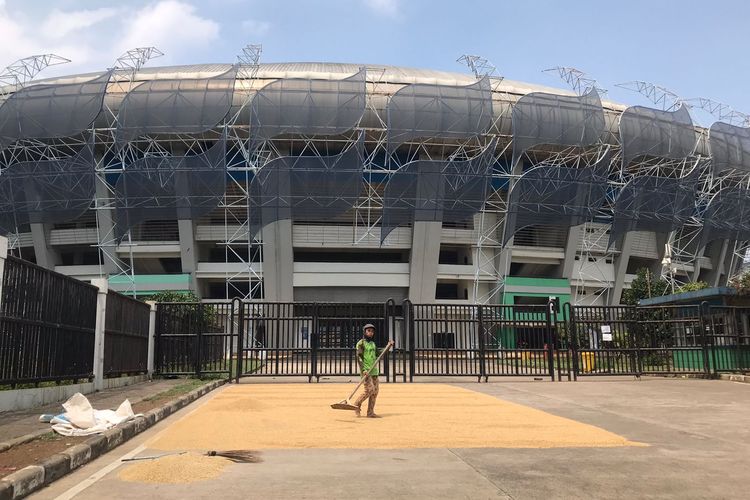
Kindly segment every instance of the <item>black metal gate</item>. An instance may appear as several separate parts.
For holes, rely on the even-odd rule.
[[[416,376],[465,376],[487,381],[491,377],[527,377],[556,379],[616,375],[661,375],[700,374],[705,376],[722,371],[742,371],[750,369],[750,308],[699,306],[566,306],[561,314],[550,301],[547,305],[469,305],[393,303],[308,303],[234,302],[158,304],[157,311],[156,346],[156,372],[165,375],[221,375],[230,378],[303,376],[310,381],[326,377],[359,375],[355,349],[365,324],[373,323],[377,330],[376,341],[381,348],[391,339],[396,344],[381,366],[385,381],[413,381]]]
[[[634,375],[705,374],[709,371],[705,337],[705,326],[700,306],[668,306],[648,307],[626,306],[571,306],[567,303],[565,309],[569,332],[574,376]]]
[[[407,337],[408,343],[409,381],[413,381],[414,376],[468,376],[486,380],[490,377],[505,376],[520,376],[549,377],[554,380],[557,325],[554,304],[544,305],[488,305],[484,306],[462,305],[409,304]]]
[[[238,368],[236,378],[247,376],[306,376],[310,381],[321,377],[358,375],[359,371],[355,356],[355,344],[361,338],[364,325],[371,323],[377,328],[376,342],[381,348],[388,342],[388,331],[386,317],[387,305],[368,303],[342,303],[338,304],[257,302],[253,303],[242,303],[238,318],[239,330]],[[390,365],[386,359],[384,375],[388,378]]]
[[[155,370],[157,374],[168,376],[192,375],[199,377],[205,375],[224,375],[229,379],[234,372],[233,355],[237,326],[235,319],[238,309],[237,302],[201,303],[160,303],[157,307],[157,320],[155,336]]]

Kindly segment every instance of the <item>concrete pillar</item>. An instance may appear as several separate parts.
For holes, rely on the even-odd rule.
[[[198,291],[196,276],[196,272],[198,263],[198,254],[197,243],[195,237],[195,228],[193,220],[178,220],[178,226],[180,249],[180,253],[182,272],[191,274],[191,290],[197,293]]]
[[[413,228],[410,267],[409,299],[414,303],[433,303],[435,300],[441,236],[442,236],[442,222],[414,222]]]
[[[708,285],[711,287],[715,287],[720,286],[722,275],[727,275],[727,254],[729,253],[730,266],[733,253],[729,251],[729,240],[722,240],[716,251],[711,255],[712,269],[707,277]]]
[[[580,225],[569,228],[563,263],[562,277],[570,279],[573,274],[575,262],[575,258],[583,233],[584,225]]]
[[[32,223],[30,225],[33,243],[37,264],[47,269],[54,270],[55,266],[59,264],[59,260],[58,253],[48,246],[50,226],[46,224]]]
[[[118,269],[124,266],[118,265],[119,260],[116,254],[116,249],[114,245],[115,236],[114,232],[113,215],[114,211],[107,208],[97,208],[97,224],[98,232],[97,237],[100,244],[105,243],[109,244],[100,248],[103,255],[102,270],[104,274],[109,275],[118,273]],[[110,204],[110,193],[106,185],[104,174],[98,174],[102,176],[96,179],[96,191],[97,207],[108,207]]]
[[[148,340],[147,371],[149,379],[152,379],[155,368],[155,342],[156,320],[157,303],[153,301],[147,301],[147,303],[150,307]]]
[[[0,310],[2,307],[2,298],[3,296],[2,291],[4,278],[4,274],[5,262],[7,258],[8,250],[8,241],[6,237],[0,235]]]
[[[633,232],[629,232],[624,235],[619,255],[614,258],[614,264],[615,280],[609,299],[609,305],[618,305],[620,302],[624,285],[625,276],[632,249]]]
[[[666,254],[666,246],[670,238],[670,234],[660,233],[654,233],[656,243],[657,253],[657,259],[651,268],[651,272],[657,277],[662,275],[663,267],[663,261]]]
[[[278,302],[293,302],[293,270],[294,260],[293,255],[292,220],[280,220],[267,225],[261,230],[263,245],[263,275],[264,295],[265,301]]]
[[[704,248],[698,255],[694,262],[694,268],[692,273],[690,279],[695,282],[699,281],[700,277],[700,273],[702,268],[701,264],[701,260],[705,255],[706,248]]]
[[[92,284],[98,288],[95,331],[94,358],[93,370],[94,374],[94,390],[102,390],[104,386],[104,346],[106,318],[106,304],[108,289],[108,280],[99,278],[92,280]]]

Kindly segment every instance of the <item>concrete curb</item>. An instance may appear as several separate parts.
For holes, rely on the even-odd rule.
[[[83,443],[71,447],[42,461],[39,465],[28,466],[5,477],[0,480],[0,500],[13,500],[22,498],[60,478],[85,464],[106,453],[213,390],[226,383],[226,380],[219,380],[207,384],[160,407],[150,410],[141,417],[89,438]],[[14,441],[26,439],[25,443],[34,438],[27,439],[32,434],[13,440],[15,446],[23,443]],[[46,434],[50,430],[46,430],[41,434]]]
[[[15,446],[21,445],[39,438],[44,435],[54,433],[48,428],[46,429],[42,429],[4,442],[0,442],[0,453],[8,450]]]
[[[745,383],[750,383],[750,375],[735,374],[729,373],[720,373],[718,374],[713,374],[709,377],[702,375],[683,375],[683,378],[693,379],[716,380],[730,381],[734,382]]]
[[[734,374],[720,374],[719,377],[722,380],[744,383],[750,383],[750,376],[746,375]]]

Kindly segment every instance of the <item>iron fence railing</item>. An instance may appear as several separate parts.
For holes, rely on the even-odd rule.
[[[104,351],[104,377],[114,377],[126,374],[133,375],[147,372],[149,333],[150,306],[145,303],[110,290],[107,295],[105,320]]]
[[[356,376],[359,372],[354,348],[366,323],[374,324],[378,332],[376,339],[381,347],[390,339],[396,343],[382,365],[381,374],[387,381],[413,381],[415,377],[464,376],[486,381],[492,377],[527,377],[571,380],[587,376],[695,375],[708,376],[721,371],[742,371],[750,369],[750,308],[726,308],[703,306],[636,307],[632,306],[566,306],[559,312],[555,302],[539,305],[466,305],[394,303],[391,299],[386,304],[287,302],[244,302],[237,300],[218,304],[159,304],[157,338],[158,372],[165,374],[192,374],[219,373],[238,380],[244,376],[302,376],[310,380],[336,376]]]
[[[42,382],[89,379],[93,376],[93,356],[96,318],[97,288],[83,282],[43,268],[9,255],[5,264],[0,302],[0,384],[15,387],[19,384],[38,384]]]

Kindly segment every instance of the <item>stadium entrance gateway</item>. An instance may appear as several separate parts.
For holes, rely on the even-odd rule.
[[[160,375],[220,375],[229,378],[302,376],[311,381],[327,377],[359,375],[353,348],[367,322],[377,326],[377,343],[382,346],[392,338],[396,349],[384,359],[382,378],[390,382],[413,382],[425,377],[466,376],[483,382],[493,377],[526,377],[542,380],[574,380],[579,377],[613,375],[625,376],[694,374],[708,376],[719,371],[750,370],[750,335],[746,330],[750,308],[738,308],[732,311],[733,329],[718,321],[716,306],[574,306],[566,302],[559,311],[555,296],[543,304],[464,305],[396,303],[366,303],[258,302],[174,303],[157,305],[156,370]],[[722,356],[732,358],[730,363],[714,359],[720,343]]]

